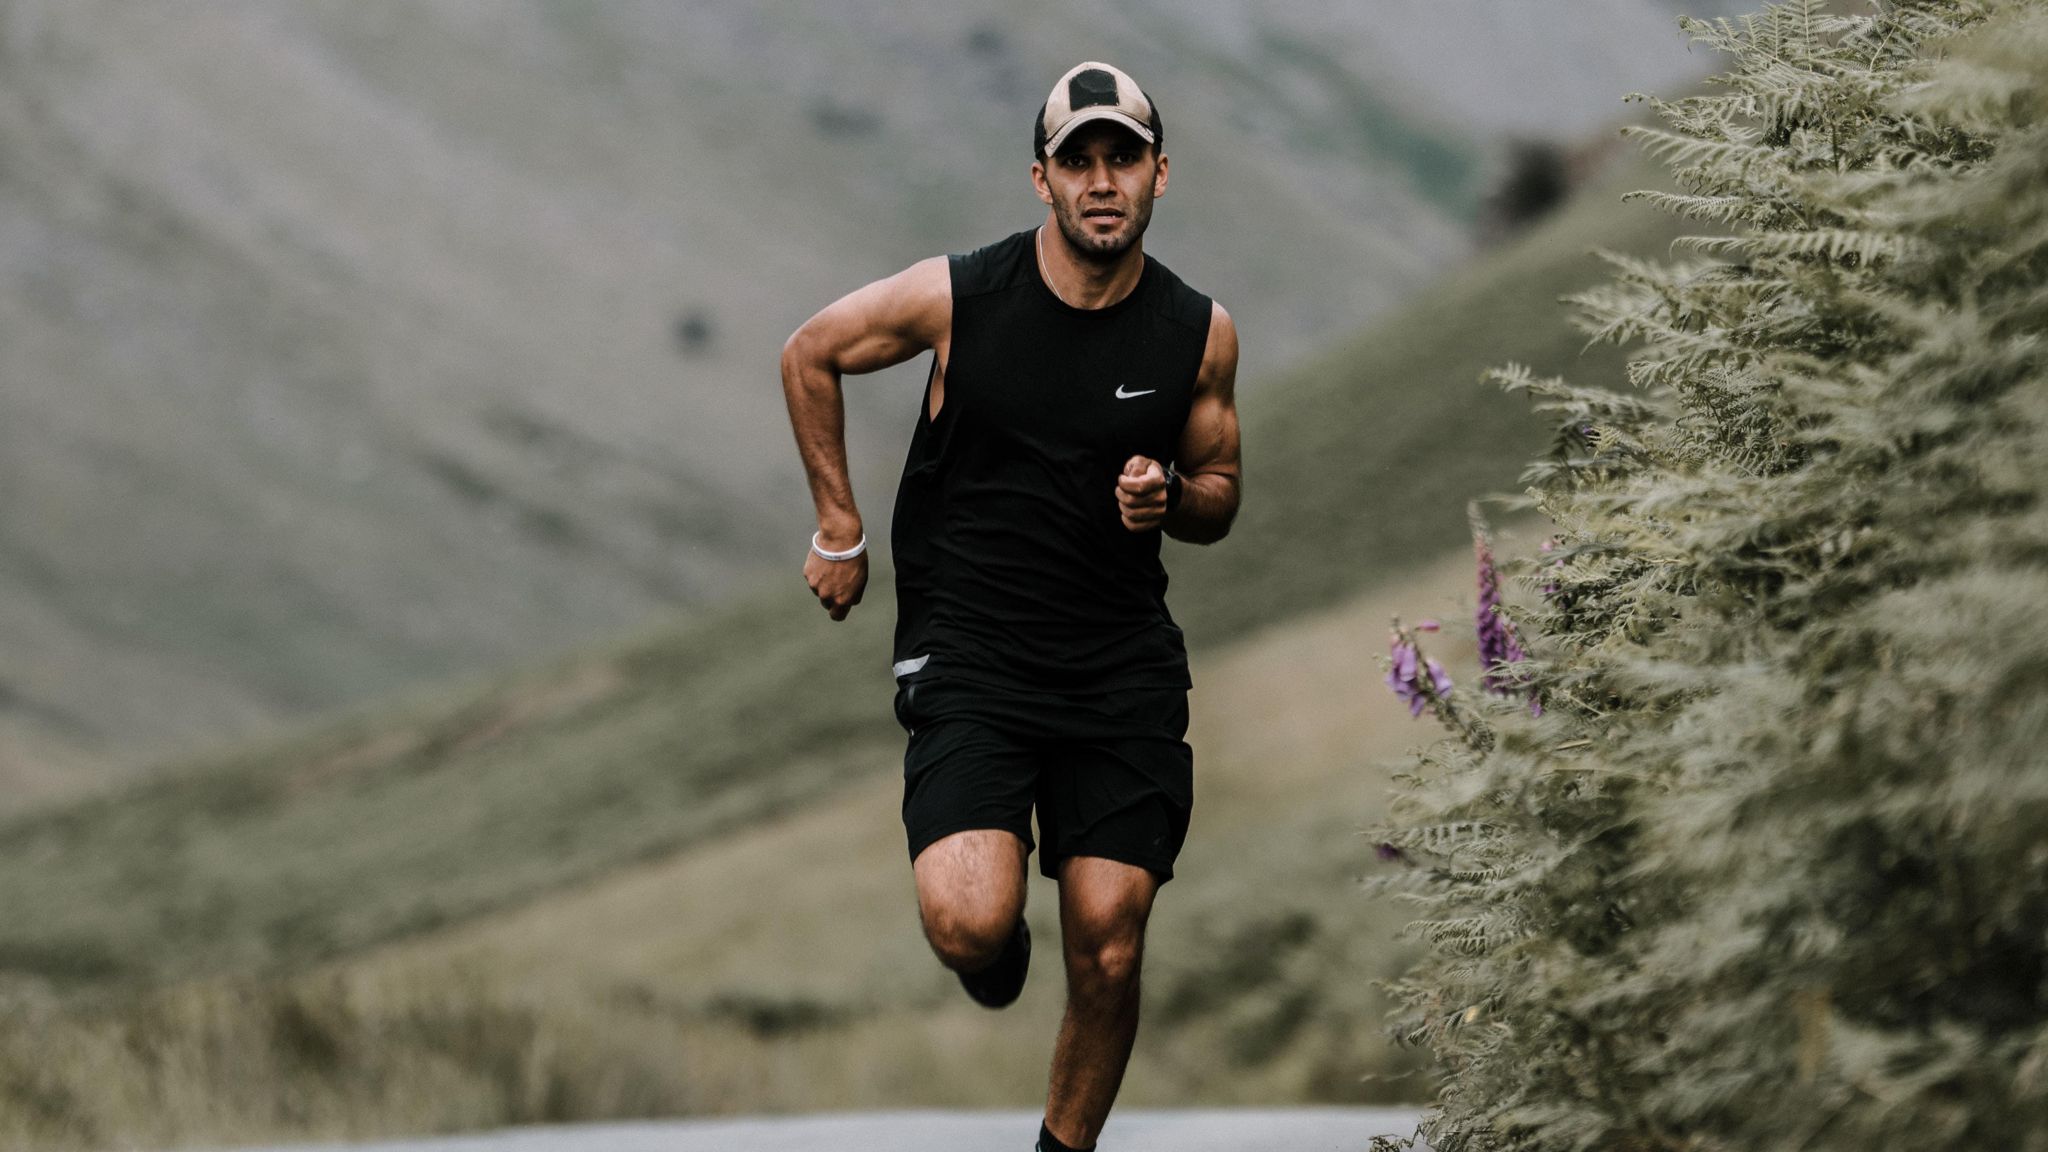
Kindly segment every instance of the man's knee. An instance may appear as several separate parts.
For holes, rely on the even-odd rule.
[[[1063,950],[1070,980],[1087,988],[1116,993],[1135,984],[1141,966],[1147,908],[1127,903],[1109,903],[1091,907],[1069,907],[1065,916]]]
[[[1068,941],[1064,948],[1069,977],[1075,984],[1111,993],[1127,989],[1137,982],[1142,962],[1143,926],[1128,925],[1099,931],[1077,933],[1076,938]]]
[[[1091,989],[1118,991],[1136,984],[1141,963],[1145,929],[1158,885],[1157,877],[1142,868],[1105,859],[1075,856],[1061,866],[1062,912],[1065,957],[1070,979]]]
[[[960,971],[975,971],[992,964],[1002,950],[1015,926],[1017,915],[1015,911],[1002,906],[939,906],[920,909],[926,937],[935,953],[947,967]]]
[[[1010,831],[978,829],[952,834],[928,846],[914,861],[920,916],[928,942],[945,965],[959,971],[975,971],[993,962],[1007,941],[1022,910],[1025,891],[1023,842]]]

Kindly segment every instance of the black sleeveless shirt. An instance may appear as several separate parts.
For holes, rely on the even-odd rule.
[[[1072,693],[1127,687],[1191,687],[1182,635],[1166,608],[1160,530],[1132,532],[1122,525],[1115,487],[1125,461],[1140,454],[1166,464],[1174,459],[1206,346],[1212,303],[1148,255],[1138,283],[1124,299],[1102,309],[1077,309],[1058,300],[1037,271],[1034,230],[1025,230],[973,253],[951,256],[952,335],[940,413],[931,419],[929,378],[894,506],[892,541],[899,604],[893,658],[898,679],[922,671],[990,685]]]

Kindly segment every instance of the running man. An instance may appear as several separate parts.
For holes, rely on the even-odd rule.
[[[1035,120],[1032,184],[1049,211],[1044,223],[968,254],[930,258],[836,300],[793,333],[781,358],[784,390],[820,523],[804,568],[806,582],[835,622],[860,603],[867,579],[866,539],[847,476],[841,378],[935,353],[894,507],[896,717],[908,733],[903,810],[923,932],[977,1003],[1000,1009],[1020,994],[1031,953],[1024,909],[1034,806],[1042,840],[1041,873],[1058,882],[1067,992],[1038,1147],[1044,1152],[1092,1149],[1116,1097],[1137,1030],[1143,930],[1187,834],[1193,796],[1184,638],[1166,608],[1160,536],[1207,544],[1227,534],[1240,502],[1239,434],[1233,396],[1238,344],[1229,314],[1142,251],[1142,238],[1169,177],[1157,107],[1126,73],[1088,61],[1060,78]]]

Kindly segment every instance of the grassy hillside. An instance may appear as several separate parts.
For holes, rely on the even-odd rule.
[[[366,1136],[622,1116],[894,1106],[1029,1107],[1039,1099],[1061,1003],[1055,886],[1033,874],[1027,910],[1040,945],[1023,998],[1001,1015],[972,1006],[922,943],[898,815],[901,788],[892,747],[831,797],[523,906],[275,980],[199,981],[51,1013],[24,1003],[0,1012],[0,1142],[140,1146]],[[1372,982],[1397,972],[1407,952],[1394,938],[1406,911],[1360,899],[1354,882],[1380,865],[1356,831],[1379,815],[1388,784],[1372,764],[1434,734],[1377,682],[1387,614],[1469,613],[1471,558],[1464,547],[1366,595],[1198,655],[1192,731],[1199,779],[1191,838],[1148,930],[1144,1023],[1121,1101],[1128,1106],[1416,1100],[1427,1087],[1380,1035],[1385,1002]],[[1475,656],[1454,642],[1444,652],[1463,679]]]
[[[358,714],[227,758],[187,763],[126,791],[0,823],[1,963],[17,974],[72,984],[286,970],[500,908],[760,820],[879,770],[901,745],[888,705],[887,632],[894,613],[885,573],[846,624],[827,623],[792,570],[781,587],[629,642]],[[1381,583],[1462,538],[1465,498],[1510,484],[1536,433],[1518,400],[1477,384],[1479,366],[1512,358],[1549,370],[1571,366],[1577,345],[1549,300],[1593,278],[1586,249],[1596,242],[1641,251],[1660,248],[1669,227],[1650,212],[1616,208],[1614,187],[1597,193],[1516,247],[1456,278],[1330,357],[1245,399],[1247,500],[1237,533],[1213,550],[1175,549],[1172,606],[1197,645],[1217,643]]]
[[[591,642],[744,588],[802,537],[809,511],[772,371],[782,336],[833,295],[934,251],[964,249],[1031,222],[1023,126],[1049,80],[1080,55],[1106,55],[1147,79],[1166,110],[1175,181],[1153,232],[1155,252],[1234,308],[1245,330],[1248,388],[1396,303],[1467,253],[1466,223],[1499,130],[1530,127],[1572,138],[1615,113],[1624,90],[1664,85],[1698,65],[1652,0],[1584,0],[1595,21],[1410,2],[1396,15],[1326,5],[886,3],[705,4],[320,0],[0,1],[0,471],[0,811],[54,796],[369,698]],[[879,527],[919,381],[904,370],[852,390],[856,483]]]

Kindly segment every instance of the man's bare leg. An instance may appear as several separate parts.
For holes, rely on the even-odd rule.
[[[1079,856],[1061,862],[1059,876],[1063,946],[1068,985],[1068,1000],[1052,1061],[1045,1124],[1052,1136],[1074,1149],[1094,1146],[1117,1095],[1137,1031],[1139,1011],[1139,976],[1145,927],[1158,886],[1157,877],[1147,869],[1102,858]]]
[[[1025,845],[1015,833],[999,829],[975,829],[952,834],[925,847],[913,862],[921,924],[933,951],[947,967],[960,972],[976,972],[997,960],[1023,910],[1026,896]]]

